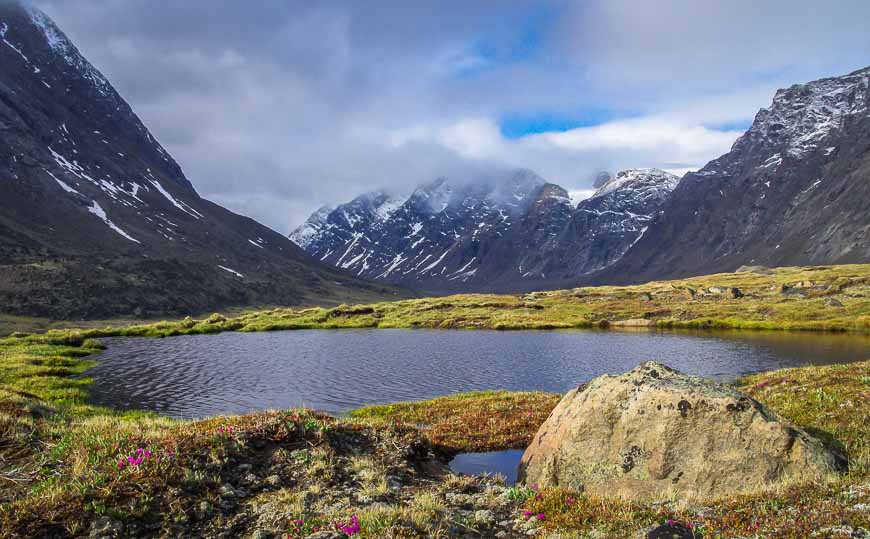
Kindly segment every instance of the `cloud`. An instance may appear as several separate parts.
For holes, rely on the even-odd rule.
[[[596,171],[653,165],[674,170],[700,166],[725,151],[759,108],[769,103],[776,88],[858,68],[870,57],[870,37],[862,23],[870,18],[870,2],[841,0],[824,6],[803,0],[700,2],[693,0],[632,1],[624,0],[490,2],[486,0],[281,1],[268,3],[152,0],[33,0],[59,23],[91,61],[103,71],[177,160],[201,194],[286,233],[320,205],[345,201],[364,191],[383,186],[399,192],[439,176],[474,177],[508,166],[528,167],[571,191],[588,191]],[[500,122],[506,118],[556,118],[578,128],[506,139]]]

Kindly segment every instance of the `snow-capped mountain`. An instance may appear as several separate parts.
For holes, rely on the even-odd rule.
[[[768,266],[870,262],[870,115],[868,110],[870,67],[843,76],[827,78],[777,91],[770,107],[760,110],[749,130],[736,141],[730,152],[713,161],[697,172],[687,174],[642,238],[622,260],[595,278],[597,282],[636,281],[734,270],[741,265],[764,265]]]
[[[569,282],[590,273],[607,267],[621,258],[631,246],[643,236],[648,225],[680,181],[677,176],[658,169],[632,169],[623,171],[604,181],[590,198],[582,201],[571,211],[568,219],[558,231],[554,228],[549,239],[538,238],[520,253],[520,261],[516,270],[526,279],[532,278],[553,282]]]
[[[408,197],[390,196],[382,192],[368,193],[332,210],[320,209],[289,236],[312,256],[361,276],[405,285],[426,291],[489,290],[527,289],[558,280],[569,280],[611,264],[643,233],[643,228],[679,180],[674,176],[659,170],[625,170],[613,178],[607,176],[594,196],[573,208],[567,191],[527,170],[516,170],[504,176],[456,184],[444,178],[418,188]]]
[[[47,316],[86,317],[200,312],[218,307],[256,303],[294,304],[316,295],[339,302],[358,290],[375,296],[380,290],[311,260],[288,239],[246,217],[238,216],[200,197],[177,164],[105,78],[44,13],[26,4],[0,2],[0,262],[0,304],[5,312]]]

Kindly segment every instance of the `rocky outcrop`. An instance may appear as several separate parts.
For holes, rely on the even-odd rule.
[[[761,404],[733,388],[705,379],[680,373],[658,363],[648,362],[621,376],[604,375],[566,394],[536,435],[521,461],[519,479],[529,485],[560,486],[596,494],[635,499],[706,499],[765,490],[780,485],[819,479],[845,466],[844,459],[802,430],[781,419]]]

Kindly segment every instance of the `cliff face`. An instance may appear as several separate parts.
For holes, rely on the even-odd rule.
[[[870,121],[868,114],[870,67],[841,77],[828,78],[778,91],[770,107],[759,111],[750,129],[736,141],[730,152],[711,162],[697,172],[687,174],[639,242],[618,263],[595,277],[597,282],[632,282],[733,270],[744,264],[773,266],[862,262],[870,260]]]
[[[106,78],[82,56],[61,30],[41,11],[9,1],[0,3],[0,271],[0,306],[9,313],[70,318],[199,312],[225,306],[258,303],[294,304],[320,297],[325,301],[342,301],[355,293],[378,295],[383,287],[362,283],[313,260],[280,234],[201,198],[168,152],[160,145]]]

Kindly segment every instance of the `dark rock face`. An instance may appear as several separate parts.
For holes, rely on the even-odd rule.
[[[0,3],[0,262],[0,304],[6,313],[72,318],[199,312],[224,306],[251,304],[294,304],[321,296],[339,301],[355,291],[375,295],[384,291],[382,287],[363,283],[313,261],[280,234],[199,197],[177,163],[155,139],[102,74],[85,59],[57,26],[41,11],[12,2]]]
[[[396,197],[378,192],[366,194],[333,210],[323,208],[289,236],[312,256],[361,276],[405,285],[430,292],[524,290],[561,285],[614,263],[643,233],[646,226],[677,184],[679,178],[658,169],[621,171],[616,177],[602,176],[597,193],[574,208],[566,191],[526,170],[515,171],[505,177],[457,185],[444,178],[421,187],[408,197]]]
[[[697,172],[687,174],[641,240],[620,262],[597,276],[593,282],[632,282],[736,270],[740,265],[771,266],[867,262],[870,257],[870,120],[868,113],[870,67],[845,76],[823,79],[778,91],[770,107],[759,111],[751,128],[735,142],[730,152],[711,162]]]

